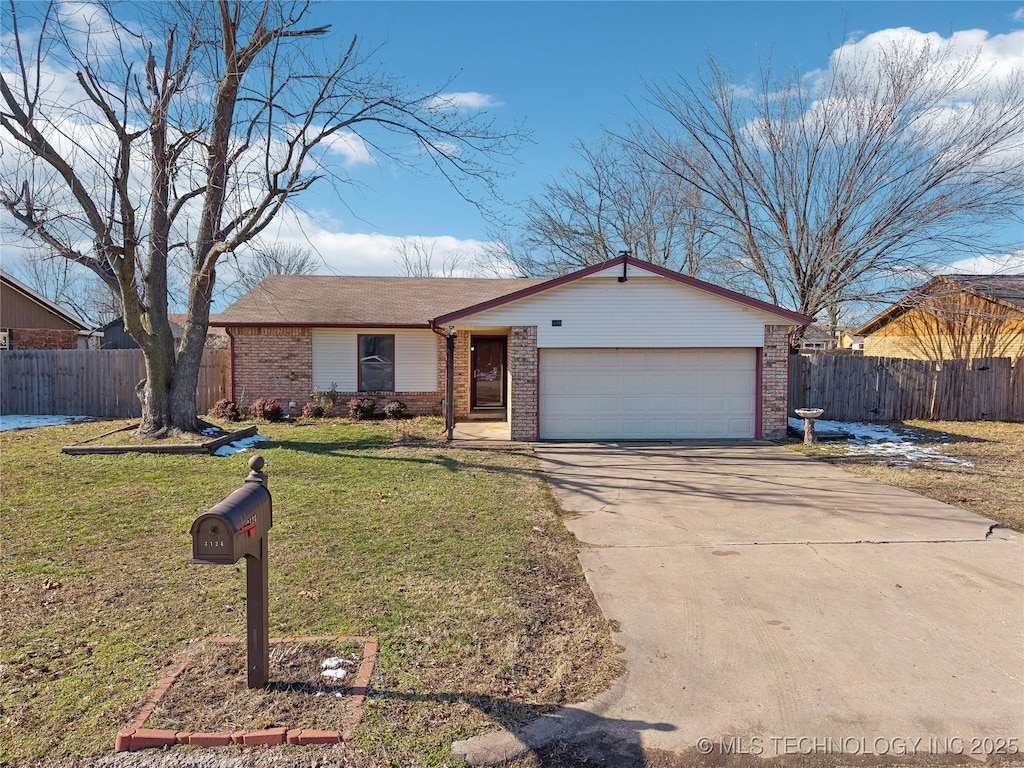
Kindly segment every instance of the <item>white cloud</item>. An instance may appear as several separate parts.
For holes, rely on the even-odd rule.
[[[1011,20],[1019,22],[1024,21],[1024,7],[1019,8],[1010,16]]]
[[[373,164],[374,160],[368,145],[361,136],[351,131],[341,131],[330,136],[323,142],[330,152],[342,156],[346,168],[361,164]]]
[[[1024,275],[1024,249],[1007,254],[997,255],[980,255],[959,260],[939,269],[943,273],[953,274],[1000,275]]]
[[[911,55],[926,51],[934,56],[938,53],[940,66],[935,67],[935,77],[942,77],[976,58],[978,72],[984,75],[975,82],[968,82],[958,95],[965,98],[971,95],[971,86],[986,86],[1005,81],[1012,72],[1021,68],[1021,52],[1024,48],[1024,29],[991,36],[986,30],[976,29],[955,31],[947,39],[934,32],[921,32],[908,27],[900,27],[881,30],[848,42],[836,49],[830,56],[829,70],[834,74],[854,69],[862,76],[871,74],[872,70],[883,66],[888,52],[898,50]]]
[[[493,95],[472,91],[466,92],[455,92],[439,94],[427,102],[427,109],[442,111],[455,110],[466,110],[483,109],[502,106],[503,102],[497,101]]]
[[[492,244],[474,239],[462,239],[448,235],[433,236],[407,235],[403,236],[380,233],[356,233],[343,231],[344,224],[328,215],[303,211],[291,211],[280,216],[270,230],[264,232],[260,239],[267,242],[278,242],[312,249],[323,261],[319,273],[326,274],[360,276],[401,275],[399,248],[403,242],[418,241],[432,252],[438,264],[447,256],[458,254],[462,257],[457,276],[474,276],[475,256]]]

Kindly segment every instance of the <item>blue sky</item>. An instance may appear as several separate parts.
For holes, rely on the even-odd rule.
[[[514,221],[520,203],[577,161],[573,141],[597,139],[604,130],[621,131],[644,105],[644,82],[694,78],[709,53],[729,68],[738,84],[755,78],[761,63],[770,60],[775,68],[806,74],[827,69],[831,54],[843,44],[902,29],[901,36],[929,33],[962,41],[961,51],[978,46],[986,63],[997,69],[1024,64],[1024,0],[1010,2],[530,2],[325,2],[313,6],[307,25],[330,24],[335,52],[356,35],[363,53],[374,52],[374,67],[403,78],[409,93],[428,93],[453,80],[444,90],[479,104],[501,127],[522,123],[532,137],[504,169],[513,175],[500,186],[506,205],[499,211]],[[299,197],[296,214],[282,217],[264,233],[264,239],[311,247],[320,258],[320,273],[346,275],[401,275],[398,247],[411,241],[422,242],[438,256],[455,253],[463,255],[463,274],[472,274],[472,255],[485,247],[492,230],[487,220],[437,175],[416,175],[358,141],[347,147],[342,140],[329,155],[359,186],[318,185]],[[959,262],[952,267],[963,272],[1024,271],[1024,232],[1009,232],[1011,257]],[[2,255],[3,268],[25,278],[16,265],[22,244],[8,227]],[[222,287],[232,283],[230,260],[218,272]]]
[[[633,104],[643,104],[643,81],[693,76],[709,52],[730,67],[739,82],[755,76],[760,61],[770,58],[774,66],[806,72],[827,67],[830,53],[845,41],[887,29],[905,27],[946,37],[964,30],[985,30],[984,39],[1003,39],[1000,55],[1024,59],[1019,40],[1012,39],[1008,55],[1005,35],[1024,28],[1024,12],[1019,2],[327,2],[315,8],[313,19],[332,24],[332,33],[342,38],[357,34],[366,50],[378,47],[377,60],[388,70],[405,78],[410,87],[430,89],[455,76],[449,91],[485,95],[495,105],[489,109],[500,123],[524,122],[534,139],[519,151],[511,179],[501,185],[505,198],[513,203],[540,191],[542,185],[576,160],[570,145],[576,138],[593,139],[605,128],[619,129],[637,113]],[[302,227],[325,261],[323,272],[339,274],[395,274],[393,247],[400,237],[430,237],[440,249],[473,250],[488,236],[488,222],[438,178],[417,176],[375,159],[348,169],[369,187],[345,194],[347,208],[316,192],[302,204],[315,218]],[[278,232],[282,238],[295,236],[291,224]]]

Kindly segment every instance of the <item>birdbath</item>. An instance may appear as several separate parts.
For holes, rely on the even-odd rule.
[[[804,445],[811,445],[815,443],[814,420],[822,415],[824,409],[818,408],[799,408],[794,410],[797,416],[804,419]]]

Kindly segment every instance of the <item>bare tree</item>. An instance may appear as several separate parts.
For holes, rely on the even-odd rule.
[[[253,241],[248,244],[247,254],[236,254],[232,266],[236,278],[228,290],[229,296],[237,298],[252,290],[267,277],[273,275],[308,275],[315,274],[321,263],[319,257],[308,247],[283,242],[259,243]]]
[[[505,237],[499,247],[503,261],[515,264],[518,272],[532,277],[562,274],[611,259],[624,251],[630,251],[636,258],[690,275],[704,273],[710,265],[716,237],[698,189],[684,183],[635,146],[607,136],[592,146],[580,141],[573,147],[581,162],[580,167],[565,169],[559,179],[546,185],[541,195],[526,200],[524,225],[514,247]]]
[[[95,327],[99,327],[121,315],[120,303],[117,297],[104,282],[97,280],[93,274],[70,261],[45,250],[36,250],[26,253],[11,262],[10,271],[24,283],[55,303],[71,310],[78,316]]]
[[[1020,70],[994,83],[976,56],[958,59],[950,46],[897,40],[864,52],[855,45],[842,47],[826,73],[816,78],[794,75],[778,78],[766,66],[755,89],[738,87],[726,70],[712,59],[697,80],[648,85],[656,115],[636,137],[633,144],[713,205],[736,275],[771,301],[811,316],[827,310],[835,323],[844,303],[883,296],[903,274],[915,276],[958,255],[997,250],[988,237],[1016,220],[1024,197],[1024,92]]]
[[[466,255],[459,251],[443,250],[438,254],[438,242],[422,237],[403,238],[395,248],[400,273],[404,276],[415,277],[454,277],[463,268]]]
[[[4,10],[0,118],[0,202],[24,233],[61,256],[93,270],[122,300],[126,330],[140,344],[146,360],[146,378],[137,388],[144,408],[139,433],[151,437],[198,429],[194,394],[220,259],[260,234],[291,201],[325,176],[339,187],[348,180],[334,150],[386,153],[399,162],[418,162],[449,180],[468,199],[494,189],[496,156],[512,151],[520,134],[500,131],[482,117],[447,108],[440,92],[411,92],[357,49],[356,39],[329,49],[328,27],[308,25],[308,3],[285,0],[100,4],[22,4],[10,0]],[[187,276],[187,317],[177,349],[167,320],[169,277],[177,264]]]

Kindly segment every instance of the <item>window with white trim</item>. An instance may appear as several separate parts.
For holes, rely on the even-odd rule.
[[[358,391],[363,392],[381,391],[386,392],[394,391],[394,365],[395,335],[358,335],[359,370]]]

